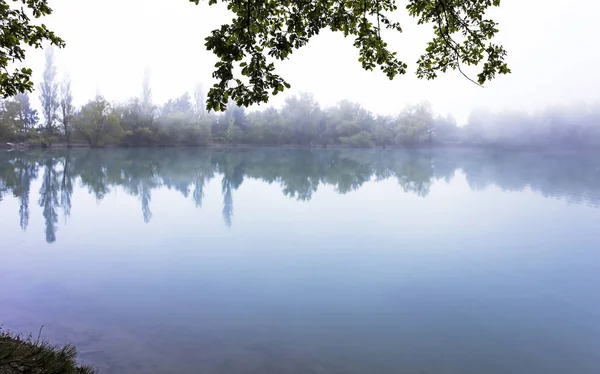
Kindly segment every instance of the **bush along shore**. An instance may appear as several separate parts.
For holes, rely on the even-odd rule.
[[[76,358],[77,353],[74,346],[68,345],[61,347],[51,344],[45,339],[41,338],[42,329],[35,340],[32,335],[25,336],[17,335],[0,328],[0,374],[19,374],[23,373],[32,374],[92,374],[97,372],[91,367],[78,364]]]

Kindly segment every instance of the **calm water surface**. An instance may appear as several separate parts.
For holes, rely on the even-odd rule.
[[[44,336],[58,343],[74,342],[83,361],[97,366],[101,373],[236,373],[524,374],[600,374],[600,160],[597,156],[501,153],[466,151],[406,152],[386,150],[249,150],[138,149],[0,153],[0,324],[15,331],[36,334],[42,324]]]

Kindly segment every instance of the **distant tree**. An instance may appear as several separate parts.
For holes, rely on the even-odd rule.
[[[27,134],[34,128],[38,121],[37,111],[32,108],[27,94],[19,94],[14,97],[0,102],[0,139],[13,140],[21,141],[26,139]]]
[[[315,141],[318,137],[318,128],[321,112],[319,105],[312,94],[307,93],[303,93],[298,96],[292,96],[287,98],[282,109],[282,118],[292,130],[295,143],[307,145]]]
[[[236,105],[235,103],[231,103],[228,107],[223,116],[224,118],[224,122],[227,127],[225,135],[226,142],[231,143],[244,143],[247,137],[248,124],[246,120],[246,116],[245,109]]]
[[[403,111],[397,119],[397,125],[395,126],[396,140],[397,144],[412,145],[416,145],[428,142],[432,142],[434,134],[434,124],[433,115],[430,104],[426,103],[409,106]]]
[[[115,109],[119,112],[120,124],[124,132],[124,141],[126,145],[133,146],[137,146],[152,145],[155,140],[154,138],[156,131],[154,127],[154,116],[146,110],[143,109],[142,99],[134,98],[120,105]]]
[[[83,106],[74,120],[74,127],[77,131],[91,147],[97,147],[106,145],[109,141],[120,141],[123,135],[119,116],[113,109],[106,99],[101,96],[97,97]]]
[[[0,140],[9,140],[13,137],[15,130],[13,122],[12,116],[9,111],[10,107],[9,106],[9,100],[0,100]]]
[[[15,96],[15,100],[19,103],[19,107],[18,116],[21,126],[20,130],[23,132],[27,132],[35,128],[38,123],[39,119],[37,110],[33,109],[30,102],[29,95],[26,93],[20,93]]]
[[[73,121],[75,109],[72,103],[73,99],[71,89],[71,82],[69,77],[65,77],[60,87],[59,100],[59,111],[58,120],[62,127],[63,132],[67,141],[68,145],[70,145],[72,136],[73,128]]]
[[[31,13],[36,20],[52,13],[47,0],[34,0],[20,1],[23,6],[18,6],[16,1],[0,0],[0,36],[0,71],[0,97],[5,98],[11,97],[23,92],[33,90],[33,84],[30,79],[32,72],[29,68],[17,68],[11,71],[10,63],[23,62],[26,54],[25,46],[40,48],[46,42],[61,48],[66,44],[43,24],[34,24],[30,18]]]
[[[351,102],[347,100],[342,100],[336,107],[328,109],[327,114],[325,137],[328,144],[337,144],[339,141],[343,144],[353,146],[366,146],[373,145],[372,134],[371,134],[374,123],[374,118],[372,114],[363,108],[360,104]]]
[[[59,107],[59,85],[56,78],[56,69],[54,59],[54,52],[53,48],[46,49],[45,64],[45,69],[43,75],[43,80],[39,85],[40,92],[39,96],[42,108],[42,112],[44,117],[44,124],[46,135],[52,135],[55,131],[55,124],[57,117],[57,111]]]
[[[434,138],[436,143],[458,143],[460,140],[460,130],[454,117],[450,115],[444,117],[439,115],[435,120],[435,125]]]
[[[142,84],[141,96],[131,99],[127,102],[118,106],[115,110],[119,113],[121,126],[124,131],[124,144],[131,146],[140,146],[151,145],[157,142],[157,136],[158,130],[155,125],[155,115],[156,109],[153,103],[150,82],[150,73],[149,68],[146,68]]]
[[[189,146],[196,145],[205,145],[211,143],[211,131],[212,119],[209,117],[200,118],[194,105],[192,104],[190,95],[186,92],[178,98],[174,100],[170,100],[164,104],[157,119],[161,134],[166,135],[163,140],[165,145],[184,145]]]
[[[283,122],[281,114],[278,110],[272,107],[270,107],[261,112],[253,112],[248,114],[246,118],[247,118],[249,125],[249,141],[254,144],[269,145],[274,145],[285,144],[287,141],[287,134],[285,125]]]
[[[205,100],[206,100],[203,87],[202,84],[198,84],[195,89],[194,94],[194,109],[198,117],[198,118],[202,119],[206,113],[206,109]]]
[[[373,136],[374,140],[377,145],[384,146],[390,146],[394,145],[395,138],[394,131],[394,127],[395,119],[390,116],[377,116],[374,121]]]
[[[185,114],[193,113],[193,109],[190,94],[186,92],[176,99],[170,100],[166,103],[165,103],[160,111],[161,116],[165,116],[174,114],[179,113],[187,113]]]
[[[150,80],[151,79],[150,72],[149,68],[147,67],[144,72],[144,76],[142,85],[141,106],[142,113],[148,116],[152,115],[154,109],[152,97],[152,92]]]
[[[473,144],[487,144],[490,139],[489,133],[490,125],[490,121],[493,116],[491,112],[483,109],[479,109],[470,113],[465,127],[462,132],[466,143]]]

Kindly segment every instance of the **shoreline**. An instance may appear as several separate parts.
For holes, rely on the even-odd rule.
[[[29,373],[34,374],[51,373],[74,374],[95,374],[96,370],[90,366],[78,364],[77,359],[78,352],[74,346],[69,344],[61,347],[52,344],[45,339],[41,338],[42,328],[36,340],[31,334],[27,336],[17,335],[0,328],[0,374],[7,374]]]
[[[393,150],[416,151],[457,150],[475,150],[497,152],[516,152],[523,153],[532,152],[578,154],[585,153],[600,153],[600,148],[575,146],[566,147],[546,146],[531,146],[523,147],[500,145],[454,144],[429,144],[414,146],[383,146],[357,147],[342,145],[310,145],[288,144],[273,145],[257,144],[248,144],[214,143],[206,145],[189,146],[183,145],[150,145],[138,146],[116,145],[109,145],[101,147],[90,147],[89,145],[81,143],[77,144],[56,143],[49,146],[43,146],[39,144],[20,143],[16,144],[8,143],[0,143],[0,151],[8,152],[34,150],[38,149],[51,150],[90,149],[188,149],[230,150],[245,149],[254,149],[258,148],[277,149],[318,150]]]

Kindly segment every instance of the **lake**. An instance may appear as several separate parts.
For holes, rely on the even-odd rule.
[[[489,152],[470,150],[402,151],[398,150],[188,149],[85,149],[68,151],[0,152],[0,324],[16,332],[37,334],[43,324],[42,335],[56,343],[75,343],[84,362],[97,366],[101,373],[412,374],[600,374],[600,158],[595,155]]]

